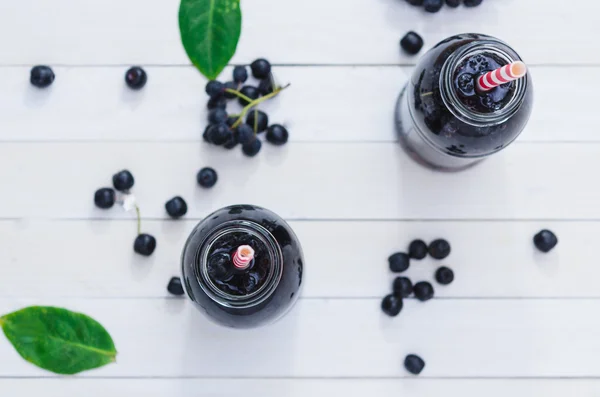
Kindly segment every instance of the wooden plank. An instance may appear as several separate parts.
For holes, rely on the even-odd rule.
[[[600,321],[594,314],[600,310],[600,300],[436,300],[424,303],[413,300],[407,301],[400,317],[390,318],[381,313],[378,299],[336,300],[300,300],[287,317],[272,326],[244,331],[229,329],[212,324],[188,302],[181,300],[54,300],[32,300],[13,299],[0,301],[0,313],[5,313],[32,303],[56,305],[87,313],[98,320],[111,332],[119,352],[117,364],[84,374],[90,377],[321,377],[411,377],[401,366],[406,353],[419,353],[428,364],[421,377],[600,377],[600,369],[594,365],[600,352]],[[50,375],[22,360],[7,342],[0,345],[0,377]]]
[[[132,216],[116,208],[107,212],[94,208],[92,196],[97,188],[110,184],[112,174],[123,168],[130,168],[136,178],[135,191],[145,217],[165,217],[164,202],[178,194],[189,202],[188,218],[202,218],[212,211],[225,205],[243,202],[264,206],[289,219],[600,219],[600,192],[595,185],[597,160],[600,155],[600,144],[517,144],[468,171],[453,174],[434,172],[415,164],[396,143],[344,144],[289,144],[281,148],[267,145],[256,158],[245,157],[239,149],[228,152],[221,148],[189,143],[67,143],[45,144],[5,143],[0,146],[0,182],[11,191],[0,196],[0,217],[105,218],[128,218]],[[207,165],[214,167],[221,177],[217,185],[209,190],[198,187],[195,180],[196,171]]]
[[[446,260],[438,261],[429,258],[422,261],[412,261],[410,269],[403,274],[414,281],[429,280],[434,283],[437,298],[508,298],[531,297],[563,298],[600,297],[597,282],[600,272],[594,260],[597,222],[347,222],[293,221],[289,223],[296,232],[304,248],[306,268],[302,298],[316,298],[381,297],[389,292],[394,275],[387,269],[387,257],[393,252],[405,250],[411,239],[419,237],[429,241],[439,237],[449,238],[453,252]],[[184,241],[197,221],[143,221],[144,229],[157,237],[158,247],[152,257],[145,258],[133,253],[132,244],[135,234],[135,221],[0,221],[0,237],[4,247],[0,252],[0,263],[4,264],[0,273],[0,297],[91,297],[102,298],[169,297],[165,287],[171,277],[179,274],[179,258]],[[537,253],[532,243],[532,236],[543,227],[550,228],[559,236],[560,244],[551,254]],[[443,287],[433,282],[433,273],[442,263],[456,271],[453,285]],[[340,252],[347,252],[350,248],[351,255],[340,258]]]
[[[433,16],[397,0],[372,1],[368,0],[331,0],[324,3],[319,0],[307,0],[295,2],[272,0],[256,0],[242,4],[245,25],[234,63],[247,62],[264,55],[276,63],[335,64],[412,63],[417,59],[400,53],[398,41],[411,28],[423,34],[428,48],[448,36],[465,31],[482,32],[497,36],[514,46],[528,62],[536,64],[599,64],[600,56],[593,49],[600,30],[595,13],[559,0],[546,0],[541,8],[537,0],[514,0],[490,1],[474,9],[445,9]],[[44,0],[21,0],[17,8],[8,1],[0,5],[0,34],[5,37],[18,37],[4,43],[0,64],[26,64],[39,63],[62,64],[189,64],[180,42],[177,22],[178,0],[150,2],[142,0],[90,0],[83,2],[75,0],[55,0],[51,4]]]
[[[0,387],[11,395],[17,397],[22,396],[43,395],[47,397],[63,397],[67,395],[85,395],[91,397],[138,395],[150,397],[171,397],[175,395],[183,397],[237,397],[242,393],[251,396],[278,397],[295,397],[341,395],[349,397],[363,397],[367,395],[388,396],[400,394],[412,397],[426,397],[442,395],[450,397],[477,397],[484,395],[488,397],[526,396],[562,397],[566,395],[591,396],[600,393],[600,381],[593,380],[542,379],[512,380],[502,379],[485,380],[477,379],[460,380],[448,379],[381,379],[377,380],[363,379],[233,379],[84,379],[78,378],[42,379],[29,379],[25,380],[9,379],[0,379]]]
[[[200,141],[206,122],[207,113],[204,89],[205,80],[191,67],[151,67],[146,68],[149,75],[148,85],[141,91],[130,91],[122,80],[127,67],[56,67],[57,82],[47,90],[41,91],[29,85],[29,67],[6,67],[0,74],[0,105],[4,111],[0,123],[0,141],[107,141]],[[289,127],[292,141],[301,142],[343,141],[370,142],[389,142],[397,139],[393,121],[393,106],[413,67],[275,67],[276,78],[282,83],[292,83],[291,87],[275,99],[259,106],[269,114],[271,123],[283,123]],[[600,137],[590,126],[595,124],[595,107],[594,90],[579,90],[598,75],[598,68],[569,67],[565,68],[533,67],[531,71],[535,82],[535,110],[526,129],[519,139],[523,141],[599,141]],[[241,108],[235,100],[228,107],[229,113],[238,113]],[[231,78],[231,67],[222,75],[227,79]],[[577,113],[577,117],[565,116],[565,111]],[[578,92],[577,102],[573,102],[572,92]]]

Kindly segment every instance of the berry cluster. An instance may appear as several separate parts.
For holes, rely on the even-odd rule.
[[[271,65],[266,59],[256,59],[250,66],[253,77],[259,80],[258,86],[244,85],[248,78],[247,68],[243,66],[236,66],[233,71],[233,80],[225,83],[214,80],[208,82],[205,89],[210,98],[207,105],[209,110],[208,119],[209,124],[203,134],[204,141],[230,149],[234,148],[238,144],[242,144],[242,152],[246,155],[251,157],[256,155],[261,149],[262,143],[258,138],[258,134],[266,131],[266,140],[275,145],[282,145],[287,142],[289,135],[287,129],[279,124],[269,124],[269,116],[264,112],[256,109],[257,105],[264,101],[273,97],[287,87],[280,87],[275,82],[271,70]],[[228,114],[226,110],[228,101],[237,98],[243,108],[239,114]]]
[[[150,256],[154,251],[156,247],[156,239],[151,235],[145,233],[141,233],[141,216],[139,207],[136,202],[134,197],[130,190],[134,185],[135,181],[131,172],[127,170],[122,170],[112,176],[113,187],[104,187],[97,190],[94,195],[94,202],[97,207],[103,209],[108,209],[113,207],[116,202],[120,203],[125,210],[135,209],[137,218],[137,236],[134,242],[134,251],[139,254],[146,256]],[[168,215],[173,219],[177,219],[183,216],[187,213],[188,208],[187,204],[181,196],[176,196],[165,203],[165,209]],[[202,187],[207,188],[213,187],[217,181],[217,174],[215,170],[209,167],[204,167],[196,175],[197,183]],[[173,288],[169,288],[170,293]]]
[[[434,13],[438,12],[444,5],[444,0],[407,0],[405,1],[412,5],[424,7],[425,11],[429,12]],[[453,8],[459,7],[462,2],[466,7],[474,7],[478,6],[482,4],[483,0],[445,0],[446,5]]]
[[[412,281],[407,277],[395,277],[392,287],[392,293],[384,297],[381,303],[381,308],[384,313],[393,317],[398,315],[403,307],[403,299],[408,297],[412,294],[420,301],[426,301],[432,299],[434,295],[434,289],[430,282],[426,281],[420,281],[413,285]],[[400,273],[406,271],[410,266],[410,259],[423,260],[428,254],[433,258],[439,260],[444,259],[449,256],[451,249],[450,245],[445,239],[437,239],[431,242],[428,246],[424,241],[417,239],[410,243],[408,249],[408,253],[398,252],[391,255],[388,260],[390,270],[395,273]],[[412,354],[407,356],[404,363],[405,367],[410,373],[419,374],[423,369],[425,365],[424,361],[418,356]],[[443,266],[436,270],[435,274],[435,278],[438,283],[442,285],[449,285],[454,279],[454,274],[452,270],[447,267]]]
[[[30,72],[30,83],[37,88],[45,88],[50,86],[54,81],[55,75],[52,69],[48,66],[43,65],[33,66]],[[140,66],[134,66],[127,70],[125,77],[126,84],[130,89],[138,90],[144,87],[148,79],[146,72]]]

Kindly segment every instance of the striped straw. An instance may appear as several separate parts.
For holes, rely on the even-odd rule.
[[[477,79],[477,89],[484,92],[492,89],[498,86],[518,79],[526,75],[527,69],[526,65],[522,61],[518,61],[486,73]]]
[[[243,269],[247,268],[251,261],[253,260],[255,252],[251,246],[247,245],[243,245],[238,247],[236,251],[233,255],[232,260],[235,267],[239,269]]]

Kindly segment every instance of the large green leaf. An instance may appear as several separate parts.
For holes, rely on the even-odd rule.
[[[117,353],[111,337],[101,324],[86,315],[55,307],[32,306],[6,315],[0,318],[0,324],[6,336],[20,355],[26,360],[44,369],[61,374],[74,374],[82,371],[99,367],[114,362]]]
[[[181,0],[179,12],[179,25],[182,43],[191,61],[200,71],[204,75],[211,80],[216,78],[234,55],[241,32],[241,13],[239,0]]]

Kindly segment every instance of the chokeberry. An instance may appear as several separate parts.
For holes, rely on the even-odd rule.
[[[269,94],[273,92],[273,83],[271,79],[272,78],[262,79],[258,86],[258,90],[260,95],[264,96]]]
[[[233,80],[238,83],[243,83],[247,80],[248,76],[247,70],[245,66],[236,66],[233,71]]]
[[[393,291],[395,295],[405,298],[411,295],[413,291],[413,287],[412,283],[410,279],[406,277],[396,277],[393,283]]]
[[[95,192],[94,197],[94,202],[96,206],[100,208],[105,209],[111,208],[114,204],[116,199],[116,195],[115,191],[111,188],[100,188]]]
[[[546,253],[553,249],[557,244],[558,240],[555,234],[551,230],[544,229],[537,233],[533,238],[534,244],[540,251]]]
[[[125,192],[132,188],[134,184],[134,176],[127,170],[123,170],[113,175],[112,180],[114,188],[119,191]]]
[[[423,240],[418,239],[413,241],[409,244],[408,253],[410,257],[411,258],[420,260],[425,258],[428,250],[427,245]]]
[[[288,140],[289,134],[286,128],[281,125],[277,124],[272,124],[274,125],[269,126],[267,130],[266,137],[267,141],[273,144],[278,145],[284,145]]]
[[[139,254],[145,256],[150,256],[154,251],[156,247],[156,239],[152,236],[148,234],[139,234],[136,238],[134,242],[134,251]]]
[[[381,304],[381,308],[384,313],[390,316],[397,316],[403,308],[403,303],[402,298],[393,294],[390,294],[383,298]]]
[[[231,137],[232,133],[227,125],[223,123],[218,124],[212,124],[207,132],[209,141],[216,145],[222,145],[226,143]]]
[[[248,114],[246,120],[246,124],[250,125],[254,131],[258,133],[266,130],[268,126],[268,115],[260,110],[251,110]]]
[[[434,297],[434,290],[432,285],[428,282],[424,281],[416,283],[413,287],[413,290],[415,297],[421,301],[426,301]]]
[[[30,72],[30,83],[38,88],[45,88],[51,85],[55,79],[55,75],[51,68],[47,66],[42,65],[38,65],[33,67]]]
[[[167,288],[168,292],[174,295],[179,296],[184,295],[185,292],[180,278],[178,277],[172,277],[169,282]]]
[[[250,142],[251,141],[255,138],[255,135],[253,130],[251,126],[247,124],[241,124],[236,130],[236,134],[235,132],[237,142],[241,144],[245,144]]]
[[[208,116],[208,121],[212,124],[226,123],[228,117],[227,112],[223,109],[217,108],[209,111]]]
[[[218,108],[225,110],[227,105],[227,100],[223,96],[219,96],[219,97],[210,98],[208,102],[207,103],[207,108],[210,110]]]
[[[388,259],[389,267],[392,272],[398,273],[403,272],[409,268],[409,256],[405,253],[393,253]]]
[[[261,58],[256,60],[250,65],[253,76],[258,79],[264,79],[270,76],[271,68],[271,64],[265,59]]]
[[[199,185],[205,188],[209,188],[213,187],[216,183],[218,178],[216,171],[212,168],[208,167],[203,167],[197,174],[196,178]]]
[[[425,11],[433,13],[440,11],[443,6],[443,0],[424,0],[423,4]]]
[[[236,94],[226,91],[229,90],[237,90],[238,86],[237,83],[233,82],[234,81],[229,81],[224,84],[224,97],[228,99],[232,99],[236,97]]]
[[[400,44],[401,48],[408,53],[414,55],[418,53],[422,49],[424,42],[421,36],[414,31],[410,31],[401,39]]]
[[[204,141],[211,143],[209,135],[209,132],[211,125],[207,125],[204,131],[202,136]]]
[[[464,0],[464,6],[469,7],[475,7],[480,5],[481,3],[482,5],[483,0]]]
[[[442,239],[437,239],[430,243],[428,249],[429,255],[438,260],[446,258],[450,254],[451,250],[450,244],[446,240]]]
[[[125,81],[128,87],[135,90],[138,90],[144,87],[147,82],[147,74],[140,66],[135,66],[126,71],[125,77]]]
[[[226,149],[233,149],[238,143],[233,133],[228,140],[228,141],[223,144],[223,147]]]
[[[421,373],[425,366],[425,363],[423,359],[418,356],[414,354],[410,354],[405,357],[404,364],[404,366],[408,372],[412,374],[417,375]]]
[[[254,100],[258,98],[259,97],[259,93],[257,88],[253,86],[245,85],[247,86],[244,86],[240,89],[240,93],[252,100]],[[239,98],[239,103],[243,106],[247,106],[250,102],[243,98]]]
[[[222,96],[224,92],[224,84],[216,80],[211,80],[206,84],[205,88],[205,92],[212,98],[216,98]]]
[[[262,145],[261,141],[258,139],[254,139],[249,142],[245,144],[242,145],[242,152],[247,156],[252,157],[256,155],[260,150]]]
[[[176,196],[165,203],[165,208],[170,217],[175,218],[175,219],[181,217],[186,214],[188,209],[187,204],[183,198],[179,196]]]
[[[461,0],[445,0],[447,6],[448,5],[450,7],[455,8],[459,6],[461,2]]]
[[[238,118],[237,117],[229,116],[228,117],[225,123],[230,127],[231,127],[236,123]]]
[[[442,266],[442,267],[438,268],[436,272],[435,273],[435,278],[438,283],[442,285],[447,285],[451,283],[454,279],[454,274],[453,272],[450,268]]]

